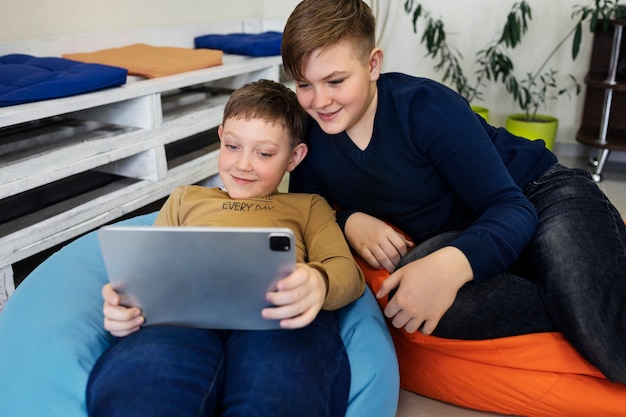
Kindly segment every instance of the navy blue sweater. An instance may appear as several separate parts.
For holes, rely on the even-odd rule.
[[[320,194],[336,207],[338,223],[343,227],[348,216],[355,212],[363,212],[388,222],[404,231],[417,243],[448,230],[464,230],[451,244],[460,249],[467,257],[472,267],[476,281],[503,271],[510,267],[534,234],[537,226],[537,213],[521,190],[558,160],[544,145],[543,141],[529,141],[489,125],[472,111],[465,99],[444,85],[431,80],[395,73],[382,74],[378,82],[378,102],[371,141],[365,150],[360,150],[345,133],[328,136],[311,118],[307,138],[309,152],[303,163],[291,174],[290,191]]]

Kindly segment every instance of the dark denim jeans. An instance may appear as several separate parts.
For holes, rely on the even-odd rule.
[[[303,329],[255,331],[209,330],[171,327],[147,327],[118,341],[101,356],[91,373],[87,389],[87,407],[90,416],[122,417],[147,416],[328,416],[344,416],[347,406],[350,383],[349,363],[339,332],[339,325],[333,313],[322,311],[312,324]]]
[[[526,279],[512,273],[505,272],[484,280],[479,284],[471,282],[464,285],[459,291],[453,304],[444,315],[432,335],[444,338],[468,340],[481,340],[525,334],[552,331],[557,331],[555,326],[544,308],[540,292],[536,285]],[[432,238],[418,245],[405,256],[396,267],[399,268],[436,250],[445,246],[457,236],[459,232],[447,232]]]
[[[626,384],[626,227],[617,210],[584,170],[566,168],[557,164],[526,188],[526,195],[535,206],[539,217],[539,225],[535,236],[521,254],[517,263],[508,271],[476,284],[470,283],[461,288],[453,305],[443,317],[434,334],[440,337],[477,340],[556,330],[562,332],[583,357],[596,366],[608,379]],[[446,245],[455,235],[454,231],[430,239],[412,250],[398,267]]]

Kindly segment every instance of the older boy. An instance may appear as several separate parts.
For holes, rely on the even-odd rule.
[[[317,195],[277,193],[277,188],[285,173],[293,170],[307,154],[307,147],[301,142],[307,118],[292,91],[279,83],[264,80],[244,86],[232,94],[225,108],[223,122],[218,131],[220,142],[218,169],[224,188],[211,189],[195,186],[183,186],[174,191],[158,214],[156,225],[282,226],[293,229],[297,242],[297,271],[278,282],[277,291],[268,293],[267,298],[274,306],[261,312],[267,320],[279,320],[283,330],[255,331],[211,330],[164,327],[141,327],[144,319],[139,310],[119,305],[119,297],[109,285],[103,287],[105,326],[113,335],[124,336],[100,358],[90,376],[87,397],[89,413],[93,416],[188,416],[208,415],[266,416],[273,415],[344,416],[346,408],[350,382],[349,367],[339,332],[338,324],[332,311],[348,304],[360,296],[364,288],[364,280],[335,221],[334,211]],[[223,203],[234,199],[247,202],[262,201],[273,209],[246,213],[229,211]]]
[[[464,98],[435,81],[395,73],[381,74],[383,52],[374,44],[375,20],[370,8],[361,0],[302,0],[289,18],[283,33],[282,54],[286,72],[295,79],[298,100],[314,121],[307,134],[309,153],[306,160],[292,173],[290,191],[318,193],[339,208],[337,217],[352,248],[373,267],[393,271],[402,256],[406,265],[395,270],[381,287],[378,298],[398,289],[384,310],[395,327],[451,338],[482,339],[554,330],[561,331],[574,347],[609,379],[626,384],[626,228],[618,212],[584,171],[564,168],[541,141],[529,141],[492,126],[473,113]],[[408,253],[413,243],[432,242],[433,237],[439,242],[428,252]],[[387,223],[409,234],[409,241]]]

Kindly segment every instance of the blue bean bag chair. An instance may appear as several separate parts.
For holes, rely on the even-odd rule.
[[[282,36],[282,32],[269,31],[257,34],[243,33],[219,34],[212,34],[202,35],[194,38],[195,48],[203,48],[220,50],[226,53],[259,57],[266,56],[275,56],[280,55],[280,51]]]
[[[127,69],[97,64],[85,63],[57,57],[35,57],[23,54],[8,54],[0,57],[0,107],[69,96],[91,92],[106,88],[119,86],[126,83]]]
[[[9,300],[0,316],[0,414],[4,416],[35,417],[86,417],[85,390],[89,373],[97,358],[111,343],[111,337],[103,327],[101,288],[107,281],[96,232],[92,232],[69,244],[46,260],[21,283]],[[367,288],[365,294],[358,300],[340,310],[341,332],[350,360],[352,379],[347,417],[395,417],[399,392],[399,372],[394,348],[382,314],[372,293]],[[125,220],[120,224],[139,225],[151,225],[157,213],[152,213]]]

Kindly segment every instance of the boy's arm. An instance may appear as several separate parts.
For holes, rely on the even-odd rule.
[[[336,222],[334,212],[322,197],[316,195],[312,198],[310,215],[304,234],[308,257],[307,265],[320,271],[327,280],[327,293],[322,309],[327,310],[334,310],[347,305],[361,296],[365,287],[365,280],[362,272],[356,263],[341,230]]]
[[[349,257],[336,257],[320,263],[308,262],[309,266],[320,271],[322,275],[327,277],[327,294],[322,309],[327,310],[335,310],[344,307],[359,298],[363,293],[365,286],[365,282],[363,274],[353,259],[351,254]]]

